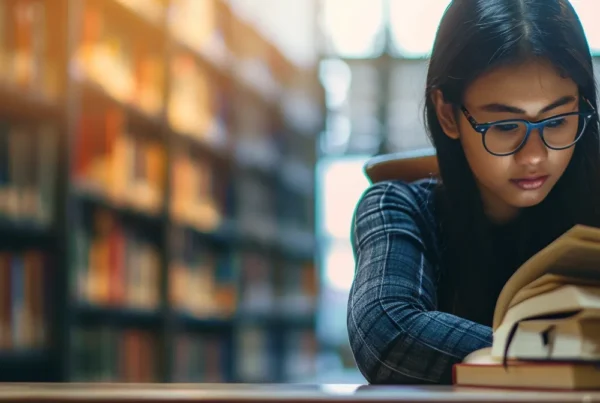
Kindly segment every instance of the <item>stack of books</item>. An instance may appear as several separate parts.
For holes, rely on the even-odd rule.
[[[494,313],[492,347],[474,351],[453,367],[454,385],[469,386],[549,389],[600,389],[600,229],[576,225],[522,265],[506,284],[499,296]]]

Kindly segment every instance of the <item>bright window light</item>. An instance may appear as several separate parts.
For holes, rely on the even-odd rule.
[[[421,58],[428,57],[431,53],[438,26],[444,13],[451,0],[425,0],[417,1],[395,0],[390,0],[389,5],[390,28],[392,36],[393,44],[398,55],[407,58]]]
[[[367,155],[357,156],[330,157],[319,160],[316,167],[316,219],[317,235],[322,246],[319,261],[323,285],[322,290],[323,298],[328,301],[321,312],[322,317],[329,318],[337,318],[341,320],[338,327],[332,327],[332,323],[327,318],[327,332],[336,334],[345,335],[345,312],[347,300],[347,294],[350,288],[354,277],[355,262],[350,240],[354,211],[361,196],[370,184],[363,170],[364,165],[371,157]]]
[[[378,36],[384,25],[383,0],[324,0],[322,27],[336,55],[348,58],[366,58],[375,56],[382,50],[376,48]]]
[[[323,257],[323,267],[325,276],[324,280],[327,287],[333,291],[346,292],[350,290],[354,277],[355,269],[355,263],[352,249],[349,243],[338,244],[334,242],[327,249]]]
[[[318,185],[317,205],[318,217],[317,226],[321,236],[329,238],[349,239],[352,219],[356,205],[369,183],[363,171],[363,167],[368,157],[359,157],[353,158],[349,157],[333,158],[320,160],[317,165]]]
[[[342,107],[347,101],[352,79],[352,73],[349,65],[342,60],[338,59],[327,59],[321,61],[319,65],[319,74],[320,80],[326,92],[326,96],[327,108],[332,109],[336,109]]]
[[[401,57],[410,58],[427,58],[431,53],[438,26],[445,11],[451,0],[426,0],[420,1],[390,0],[389,6],[390,28],[396,53]],[[600,0],[570,0],[579,16],[593,55],[600,55],[600,26],[597,22],[597,17],[600,13]]]
[[[227,0],[231,7],[236,13],[251,22],[267,39],[271,41],[294,63],[303,67],[313,67],[317,60],[317,55],[314,20],[316,12],[316,3],[312,1],[284,0]],[[192,0],[200,2],[205,0]]]
[[[595,55],[600,55],[600,26],[598,23],[597,18],[600,12],[600,2],[597,0],[571,0],[572,5],[576,11],[583,26],[591,51]]]

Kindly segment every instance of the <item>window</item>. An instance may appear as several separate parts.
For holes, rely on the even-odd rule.
[[[319,258],[321,293],[321,305],[319,309],[319,338],[326,343],[341,345],[347,342],[346,311],[349,292],[354,275],[354,258],[350,240],[354,211],[361,196],[370,184],[362,170],[369,156],[356,156],[354,157],[336,157],[322,158],[318,163],[316,169],[317,180],[316,195],[316,224],[317,236],[320,247]]]
[[[312,67],[317,60],[317,55],[314,20],[316,12],[316,2],[307,0],[227,0],[234,11],[253,23],[252,24],[268,38],[276,44],[283,54],[287,56],[293,63],[303,67]]]
[[[446,9],[450,3],[450,0],[433,0],[419,1],[389,0],[389,21],[392,40],[393,54],[405,58],[424,58],[430,55],[439,23]]]
[[[406,58],[427,58],[431,53],[438,26],[445,11],[451,0],[429,0],[419,1],[389,0],[389,21],[394,55]],[[600,2],[596,0],[570,0],[577,13],[583,26],[593,55],[600,56],[600,27],[597,23],[597,17],[600,12]]]
[[[600,56],[600,27],[597,21],[597,17],[600,12],[600,2],[597,0],[570,0],[579,17],[584,29],[590,47],[591,53],[595,56]]]
[[[321,22],[326,44],[325,53],[334,56],[349,58],[369,58],[379,56],[383,50],[383,43],[381,35],[384,25],[384,19],[383,0],[323,0],[323,5]]]

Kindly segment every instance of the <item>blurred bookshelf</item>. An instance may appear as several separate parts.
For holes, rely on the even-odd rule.
[[[227,0],[3,0],[0,4],[0,152],[0,279],[0,381],[93,382],[291,382],[315,376],[318,347],[315,324],[319,280],[315,263],[314,212],[314,171],[317,139],[324,120],[298,105],[312,104],[321,109],[325,100],[316,69],[295,64],[251,22],[237,14]]]

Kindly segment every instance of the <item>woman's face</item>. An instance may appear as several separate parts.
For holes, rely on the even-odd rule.
[[[574,147],[563,150],[552,150],[545,146],[537,129],[531,132],[525,145],[516,153],[508,156],[496,156],[486,150],[482,141],[482,135],[474,130],[462,112],[450,119],[440,119],[447,135],[460,140],[466,157],[478,185],[486,213],[493,220],[499,222],[507,221],[515,217],[520,208],[532,206],[541,202],[550,192],[564,172],[572,156]],[[570,79],[563,77],[549,64],[538,61],[532,61],[514,66],[501,67],[481,76],[468,87],[464,99],[464,106],[478,123],[484,123],[508,119],[524,119],[534,122],[559,114],[578,111],[579,101],[577,85]],[[438,108],[438,115],[448,113],[444,108]],[[510,131],[510,127],[503,127],[502,130]],[[510,143],[510,139],[500,140]],[[576,122],[573,131],[577,132]],[[546,134],[551,129],[544,129]]]

